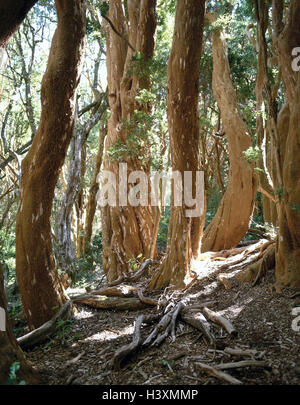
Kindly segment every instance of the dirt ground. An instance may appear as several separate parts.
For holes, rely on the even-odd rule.
[[[117,311],[93,309],[86,306],[77,306],[78,311],[68,329],[62,332],[53,339],[27,353],[29,359],[40,371],[43,383],[47,385],[211,385],[228,385],[229,383],[211,376],[199,369],[197,362],[205,363],[211,366],[244,360],[224,352],[225,347],[255,350],[255,359],[267,361],[265,367],[244,367],[225,370],[231,376],[239,380],[245,385],[300,385],[300,332],[295,331],[300,324],[292,310],[300,306],[300,296],[288,298],[291,291],[285,291],[280,295],[273,292],[270,288],[274,282],[274,270],[269,271],[254,288],[248,283],[241,283],[232,276],[245,270],[247,263],[231,266],[225,271],[219,269],[223,263],[199,263],[198,280],[183,293],[163,292],[170,302],[184,299],[189,306],[209,301],[209,308],[231,320],[238,333],[237,337],[231,337],[218,325],[213,326],[217,343],[216,348],[210,348],[200,331],[179,320],[177,324],[175,343],[169,337],[158,347],[141,349],[118,371],[112,369],[111,360],[117,349],[131,342],[135,321],[139,314],[154,314],[155,308],[136,311]],[[228,291],[216,276],[221,272],[227,274],[231,287]],[[144,338],[151,332],[153,325],[144,325],[141,332]],[[153,298],[159,298],[159,293],[146,293]]]

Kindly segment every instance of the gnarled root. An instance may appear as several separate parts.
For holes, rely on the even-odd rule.
[[[265,250],[261,254],[259,260],[250,266],[245,273],[236,275],[236,279],[245,282],[251,282],[251,286],[255,286],[257,283],[266,272],[266,271],[275,267],[275,246],[274,242],[271,244],[269,243]]]

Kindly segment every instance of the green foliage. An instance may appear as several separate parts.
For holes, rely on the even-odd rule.
[[[155,102],[156,98],[155,94],[145,89],[139,89],[137,94],[136,99],[137,102],[142,105],[146,105],[147,103],[151,103]]]
[[[129,267],[130,270],[134,273],[138,270],[141,264],[144,260],[145,259],[142,254],[139,254],[136,258],[132,258],[128,261]]]
[[[72,326],[74,322],[72,319],[67,319],[69,320],[58,320],[57,323],[57,335],[61,342],[63,344],[70,333],[71,331]]]
[[[112,146],[108,149],[108,155],[111,160],[120,162],[126,160],[127,157],[134,157],[140,160],[142,166],[146,165],[148,161],[146,154],[141,154],[141,150],[148,149],[151,144],[151,139],[153,134],[152,129],[154,122],[153,116],[141,111],[135,110],[131,117],[128,120],[124,119],[122,121],[121,130],[126,132],[126,143],[119,140]]]
[[[14,362],[10,367],[9,377],[7,383],[9,385],[24,385],[26,384],[25,381],[18,381],[17,373],[20,369],[20,363],[18,362]]]
[[[210,29],[213,31],[217,30],[221,30],[227,27],[229,24],[232,18],[232,15],[230,14],[222,14],[224,15],[220,15],[216,20],[216,21],[210,24]]]
[[[211,222],[215,215],[217,211],[218,207],[223,195],[222,194],[218,186],[211,186],[209,189],[209,197],[207,203],[206,217],[205,222],[205,226],[207,226]]]
[[[7,232],[5,229],[0,229],[0,260],[4,265],[4,271],[6,272],[7,280],[13,281],[12,279],[12,275],[15,268],[15,251],[14,232],[14,228]]]
[[[91,242],[92,243],[87,244],[85,256],[81,258],[77,259],[75,266],[75,279],[74,286],[77,287],[81,286],[87,283],[92,280],[94,276],[94,272],[97,266],[101,263],[102,257],[102,236],[100,233],[95,235]]]
[[[100,3],[99,9],[100,8],[101,15],[106,16],[109,10],[109,3],[106,1],[101,2],[103,3]]]
[[[262,153],[261,149],[257,146],[253,147],[248,148],[246,151],[242,152],[249,163],[256,162],[257,162],[262,155]]]
[[[158,247],[163,250],[166,248],[167,244],[168,232],[168,228],[171,210],[171,207],[165,207],[164,211],[162,213],[160,220],[158,235],[157,240]]]
[[[276,195],[280,201],[284,195],[285,191],[283,187],[278,187],[278,188],[274,190],[275,197]]]

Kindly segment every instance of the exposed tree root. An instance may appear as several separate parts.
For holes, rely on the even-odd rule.
[[[239,280],[243,282],[251,282],[252,287],[253,285],[254,287],[259,280],[266,272],[266,271],[275,267],[275,242],[269,242],[261,248],[260,256],[256,258],[256,262],[249,267],[245,273],[239,274],[235,277]]]
[[[271,237],[263,231],[258,229],[249,228],[248,233],[255,234],[257,234],[263,238],[270,240],[271,240]]]
[[[109,288],[110,287],[116,286],[124,282],[135,282],[139,280],[145,273],[150,265],[153,264],[160,264],[160,262],[151,259],[147,259],[144,263],[142,263],[139,269],[132,275],[123,274],[116,280],[108,284]]]
[[[158,345],[160,343],[166,338],[169,333],[170,329],[168,328],[171,321],[174,309],[165,314],[161,319],[158,324],[152,331],[150,334],[143,343],[143,347],[148,346],[152,343],[152,346]]]
[[[161,316],[161,314],[156,314],[154,315],[140,315],[137,319],[135,323],[135,327],[132,341],[130,344],[123,346],[116,351],[114,356],[112,360],[112,368],[119,370],[123,365],[126,362],[135,354],[140,347],[142,342],[141,333],[141,328],[142,324],[150,324],[158,320]]]
[[[203,311],[207,318],[213,322],[218,324],[224,328],[227,332],[230,335],[235,337],[236,335],[237,337],[237,332],[233,325],[232,324],[228,319],[213,311],[205,307],[203,310]]]
[[[72,305],[71,301],[67,301],[52,319],[44,324],[38,328],[23,336],[17,339],[18,342],[22,349],[27,349],[44,342],[44,341],[55,333],[57,329],[57,322],[60,320],[66,320],[70,318],[72,314]]]
[[[184,311],[183,311],[180,316],[183,321],[197,329],[201,331],[204,335],[207,340],[209,345],[213,347],[217,346],[216,345],[216,340],[214,335],[211,329],[211,325],[210,324],[206,319],[200,312],[196,313],[191,313]]]
[[[143,304],[154,306],[158,306],[158,301],[152,299],[147,297],[144,297],[143,292],[141,289],[136,289],[137,291],[138,297],[142,303],[145,303]]]
[[[137,319],[135,324],[135,328],[133,336],[133,339],[131,343],[125,346],[124,346],[117,350],[113,358],[112,365],[113,368],[118,370],[120,369],[122,364],[128,357],[133,355],[137,350],[141,344],[142,343],[142,339],[140,330],[143,322],[144,320],[144,315],[140,315]]]
[[[241,248],[241,250],[239,253],[235,253],[235,255],[242,253],[243,253],[242,257],[233,262],[230,262],[225,264],[218,269],[223,271],[226,270],[231,267],[241,263],[245,261],[248,257],[250,255],[259,250],[259,255],[254,258],[254,262],[255,261],[259,260],[263,253],[262,252],[269,246],[274,243],[276,243],[273,241],[267,241],[267,242],[263,244],[259,243],[245,247],[246,248]],[[233,256],[229,256],[227,257],[231,257]]]

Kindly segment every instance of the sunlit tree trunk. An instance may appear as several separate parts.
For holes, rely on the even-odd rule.
[[[205,0],[180,0],[177,4],[173,41],[171,53],[168,65],[168,97],[167,101],[169,130],[173,172],[180,171],[183,180],[185,171],[192,171],[194,175],[192,185],[193,193],[195,197],[196,183],[196,172],[201,171],[199,151],[200,145],[198,107],[199,91],[200,64],[202,49],[202,41],[204,21]],[[192,268],[192,261],[199,253],[200,245],[204,223],[204,215],[195,217],[187,217],[186,212],[187,207],[184,203],[181,207],[175,205],[173,200],[169,227],[167,253],[163,264],[153,278],[149,286],[150,289],[172,286],[176,288],[183,288],[193,279]]]
[[[273,0],[273,17],[276,42],[281,70],[290,112],[289,125],[288,132],[286,132],[286,141],[284,150],[282,152],[282,188],[280,192],[281,197],[279,207],[279,232],[276,249],[276,282],[278,286],[289,286],[291,287],[300,286],[300,271],[299,267],[300,259],[300,149],[300,73],[294,70],[292,66],[292,53],[293,49],[300,46],[300,2],[297,0],[291,0],[289,14],[285,28],[282,21],[283,9],[283,1],[277,0]]]
[[[66,297],[58,278],[57,269],[52,247],[50,219],[54,192],[60,169],[63,164],[73,131],[74,121],[74,98],[79,79],[81,57],[85,32],[85,2],[81,0],[55,0],[58,18],[58,25],[53,38],[46,72],[42,80],[41,99],[42,109],[39,127],[30,150],[22,164],[22,178],[19,207],[16,224],[16,272],[24,310],[30,329],[35,328],[48,321],[65,301]]]
[[[229,177],[226,191],[222,199],[216,214],[209,226],[205,229],[202,245],[202,251],[218,251],[235,247],[245,235],[248,230],[254,208],[257,186],[257,182],[252,165],[247,162],[244,153],[248,148],[252,146],[252,141],[247,128],[242,118],[238,103],[236,92],[232,83],[227,53],[226,43],[221,31],[215,30],[213,33],[213,87],[214,95],[220,109],[222,122],[228,142],[230,169]]]
[[[143,55],[144,62],[148,62],[152,58],[154,50],[154,37],[156,26],[155,0],[142,0],[138,2],[131,0],[127,2],[129,27],[127,28],[126,21],[121,0],[110,0],[109,18],[115,29],[109,25],[107,39],[107,61],[109,102],[111,114],[108,124],[108,131],[105,146],[105,156],[102,169],[117,174],[117,197],[119,193],[119,183],[118,162],[112,160],[108,155],[110,148],[115,147],[118,142],[128,146],[128,130],[122,128],[124,120],[129,121],[135,110],[151,114],[151,107],[140,106],[136,100],[138,89],[150,89],[150,77],[140,76],[132,70],[132,57],[139,53]],[[128,203],[122,206],[118,200],[116,207],[107,206],[101,209],[103,248],[103,267],[109,281],[116,279],[120,274],[128,269],[128,260],[136,257],[141,254],[145,257],[149,257],[149,250],[154,231],[154,210],[150,205],[134,207]],[[149,148],[139,151],[139,156],[119,156],[121,162],[127,163],[128,173],[139,170],[149,175],[150,167],[150,162],[148,158],[143,166],[138,157],[147,157],[149,153]],[[128,184],[128,191],[132,187]],[[115,30],[120,34],[116,34]]]

